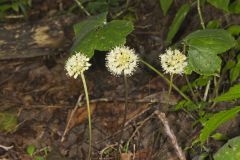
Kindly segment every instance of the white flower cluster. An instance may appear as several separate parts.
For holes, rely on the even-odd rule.
[[[68,59],[66,63],[65,68],[67,70],[67,74],[71,77],[74,77],[75,79],[82,73],[87,70],[88,70],[88,68],[92,65],[89,62],[89,58],[87,57],[83,54],[79,52],[69,58]]]
[[[160,58],[161,65],[165,73],[174,74],[182,74],[184,71],[184,69],[187,65],[186,59],[187,59],[185,55],[180,52],[180,51],[176,49],[174,50],[169,49],[165,51],[167,52],[159,56]]]
[[[129,48],[130,47],[123,46],[119,46],[121,47],[116,47],[107,54],[106,59],[106,65],[109,71],[114,75],[118,76],[123,74],[127,76],[131,76],[133,74],[137,67],[139,62],[139,57],[136,55],[134,50]]]

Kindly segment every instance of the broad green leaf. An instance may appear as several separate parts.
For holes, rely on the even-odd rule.
[[[228,11],[229,0],[206,0],[215,7],[219,9],[221,9],[225,11]]]
[[[184,39],[185,42],[188,46],[200,49],[200,50],[208,52],[210,54],[219,54],[224,52],[230,49],[236,45],[236,42],[234,38],[232,37],[230,33],[225,30],[221,29],[207,29],[203,30],[199,30],[194,32],[190,34],[186,37]]]
[[[222,124],[235,117],[240,110],[240,106],[238,106],[231,109],[223,111],[220,112],[212,115],[207,121],[203,122],[203,128],[200,133],[199,140],[201,143],[202,144],[206,141],[211,134],[213,132]]]
[[[234,86],[229,89],[230,90],[226,92],[219,96],[214,99],[215,102],[230,101],[235,100],[239,98],[240,98],[240,84],[238,84]]]
[[[229,8],[230,12],[237,14],[240,14],[240,0],[236,0],[230,4]]]
[[[9,132],[14,131],[12,130],[16,129],[17,123],[17,119],[16,115],[9,113],[4,112],[0,112],[0,131],[4,131]]]
[[[180,28],[180,27],[184,20],[190,9],[190,5],[188,4],[184,4],[184,6],[183,4],[177,12],[174,18],[172,23],[169,28],[169,30],[167,36],[166,42],[169,44],[173,41],[172,40]]]
[[[238,36],[240,33],[240,25],[231,25],[230,28],[229,26],[227,30],[234,36]],[[239,7],[240,7],[240,6],[239,5]]]
[[[173,1],[174,0],[160,0],[160,4],[164,15],[166,15]]]
[[[213,75],[220,72],[221,66],[221,59],[216,55],[222,53],[228,50],[236,45],[236,41],[235,40],[231,35],[230,33],[222,29],[206,29],[204,30],[199,30],[192,33],[185,37],[183,41],[184,41],[187,46],[189,46],[188,55],[188,61],[193,71],[203,75]]]
[[[28,155],[33,156],[34,153],[36,149],[34,145],[28,145],[27,148],[27,150],[26,150],[28,154]]]
[[[104,13],[100,14],[96,16],[89,17],[88,19],[74,25],[74,31],[76,36],[79,37],[85,36],[87,34],[97,28],[102,26],[106,23],[106,19],[107,13]]]
[[[231,139],[216,152],[214,156],[214,160],[239,160],[240,158],[240,136],[236,137],[232,139]]]
[[[133,30],[133,26],[132,22],[127,21],[123,20],[114,20],[90,32],[84,36],[78,37],[77,38],[72,48],[71,49],[72,53],[74,53],[74,51],[80,51],[85,54],[90,58],[94,55],[94,51],[97,50],[102,51],[106,51],[116,46],[125,44],[126,42],[126,36]]]
[[[204,50],[203,51],[199,49],[190,47],[190,48],[188,51],[188,63],[191,64],[193,71],[194,71],[202,75],[214,75],[218,73],[219,73],[221,66],[221,60],[219,57]]]

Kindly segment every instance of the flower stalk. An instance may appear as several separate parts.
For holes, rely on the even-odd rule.
[[[87,86],[85,77],[83,73],[81,73],[81,77],[84,89],[84,91],[86,99],[87,109],[88,115],[88,119],[89,135],[89,145],[88,156],[88,160],[92,159],[91,158],[92,146],[92,133],[91,118],[91,110],[89,100],[89,96]]]
[[[162,78],[169,84],[172,82],[167,78],[159,71],[151,65],[143,60],[140,60],[141,62],[157,74]],[[188,101],[191,101],[191,99],[180,90],[176,85],[172,84],[172,88],[174,88],[182,97]]]

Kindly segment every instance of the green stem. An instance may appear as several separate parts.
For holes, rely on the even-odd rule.
[[[190,90],[194,100],[197,101],[197,97],[196,94],[195,94],[191,84],[190,83],[188,78],[185,74],[185,77],[188,87]]]
[[[127,77],[124,73],[124,84],[125,94],[125,98],[124,113],[124,118],[122,124],[120,137],[119,142],[119,144],[120,146],[120,142],[123,137],[124,127],[126,122],[128,109],[127,104],[128,106],[128,88]]]
[[[164,75],[151,65],[143,60],[140,61],[144,64],[145,64],[145,65],[156,73],[162,78],[169,84],[171,83],[169,79],[167,79]],[[191,101],[191,99],[180,90],[176,85],[172,84],[172,86],[182,97],[188,101]]]
[[[170,78],[169,90],[168,95],[170,96],[172,90],[173,78],[173,73],[172,75],[171,73]]]
[[[91,16],[91,14],[87,11],[79,0],[75,0],[75,1],[80,8],[87,16]]]
[[[91,118],[91,112],[89,100],[89,96],[86,82],[85,77],[83,73],[81,73],[81,77],[84,89],[86,99],[87,107],[88,117],[89,133],[89,147],[88,156],[88,160],[91,160],[92,142],[92,133]]]
[[[205,25],[203,19],[200,6],[200,0],[197,0],[197,7],[198,13],[200,20],[201,25],[203,29],[205,29]]]

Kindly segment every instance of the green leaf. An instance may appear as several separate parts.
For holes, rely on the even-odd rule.
[[[220,72],[221,64],[221,60],[219,57],[204,50],[203,51],[196,48],[194,48],[190,47],[188,51],[188,63],[191,64],[193,71],[194,71],[202,75],[214,75]]]
[[[225,11],[228,11],[229,0],[206,0],[215,7],[219,9],[221,9]]]
[[[215,102],[230,101],[235,100],[239,98],[240,98],[240,84],[238,84],[234,86],[229,89],[230,90],[226,92],[219,96],[214,99]]]
[[[223,141],[228,140],[228,137],[220,133],[216,133],[211,136],[213,139],[220,141]]]
[[[213,75],[220,72],[221,66],[221,59],[216,55],[222,53],[228,50],[236,45],[236,41],[235,40],[231,35],[230,33],[222,29],[206,29],[204,30],[199,30],[192,33],[185,37],[183,41],[184,41],[187,46],[189,46],[188,55],[188,61],[193,71],[203,75]]]
[[[240,14],[240,0],[236,0],[230,4],[229,9],[231,13]]]
[[[27,147],[27,151],[28,155],[33,156],[34,153],[36,149],[34,145],[28,145]]]
[[[16,129],[17,125],[17,118],[15,114],[8,113],[4,112],[0,112],[0,131],[4,131],[9,132],[14,131],[12,130]]]
[[[188,4],[184,4],[184,6],[183,4],[177,12],[174,18],[172,23],[169,28],[169,31],[167,35],[166,43],[170,44],[172,41],[172,40],[178,31],[185,18],[188,13],[190,9],[190,5]]]
[[[210,54],[217,54],[222,53],[228,50],[236,45],[236,41],[235,41],[234,37],[232,37],[230,33],[225,30],[221,29],[207,29],[203,30],[199,30],[194,32],[190,34],[186,37],[184,39],[185,43],[189,46],[203,50],[209,53]]]
[[[87,35],[87,34],[95,29],[97,29],[97,28],[102,26],[106,23],[106,19],[107,13],[104,13],[100,14],[96,16],[89,17],[88,19],[74,25],[74,31],[76,36],[79,37]]]
[[[231,109],[223,111],[220,112],[212,115],[207,121],[203,122],[203,128],[200,133],[199,140],[201,143],[202,144],[207,140],[211,133],[217,129],[220,125],[235,117],[240,110],[240,106],[238,106]]]
[[[173,0],[160,0],[160,3],[164,16],[166,15],[169,9],[172,4]]]
[[[220,28],[221,23],[220,22],[219,20],[213,20],[209,22],[208,21],[207,28],[210,29],[215,29]]]
[[[236,137],[230,140],[224,145],[220,148],[214,156],[214,160],[239,160],[240,158],[240,136]]]
[[[89,57],[91,58],[94,54],[95,49],[96,50],[103,51],[111,50],[110,49],[116,46],[125,44],[126,42],[126,36],[133,30],[133,26],[132,22],[127,21],[123,20],[114,20],[94,30],[83,36],[78,36],[74,44],[71,49],[71,52],[74,53],[75,51],[79,52],[79,51],[85,54]]]
[[[240,33],[240,25],[231,25],[230,28],[229,26],[227,30],[234,36],[238,36]],[[239,7],[240,7],[240,6],[239,5]]]
[[[99,1],[99,2],[97,1],[93,2],[89,2],[87,5],[86,9],[92,14],[100,13],[108,11],[108,7],[109,7],[107,2],[105,1],[101,1],[103,2]]]
[[[235,80],[236,81],[240,74],[240,66],[237,66],[233,68],[230,70],[230,81],[232,84]]]

